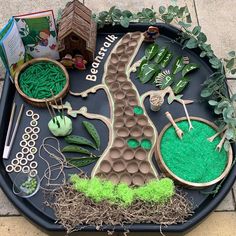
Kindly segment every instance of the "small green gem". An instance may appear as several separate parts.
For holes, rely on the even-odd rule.
[[[129,139],[127,142],[128,146],[133,149],[134,149],[140,146],[139,140],[138,142],[136,139]]]
[[[146,150],[150,150],[152,147],[152,142],[150,140],[146,139],[142,139],[141,143],[141,147]]]
[[[136,115],[142,115],[144,112],[142,107],[138,106],[134,106],[134,109],[133,110]]]

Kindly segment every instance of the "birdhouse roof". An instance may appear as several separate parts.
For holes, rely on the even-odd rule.
[[[61,19],[59,23],[59,30],[58,37],[59,41],[63,41],[63,39],[72,33],[76,34],[79,37],[86,41],[88,50],[95,50],[96,42],[96,24],[92,18],[92,11],[85,6],[79,1],[78,0],[74,0],[74,1],[67,3],[67,4],[64,10],[63,10]]]

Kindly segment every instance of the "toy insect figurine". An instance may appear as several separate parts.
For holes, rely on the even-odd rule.
[[[77,55],[79,54],[75,55],[74,60],[73,58],[74,62],[74,67],[78,69],[79,70],[85,70],[86,68],[87,61],[83,59],[85,58],[81,55]]]
[[[146,32],[144,33],[144,37],[145,37],[144,41],[149,42],[153,42],[159,37],[160,33],[159,34],[159,29],[158,27],[150,26]]]
[[[65,57],[63,57],[61,61],[60,61],[62,65],[63,65],[67,68],[71,68],[72,69],[74,65],[74,61],[71,55],[70,54],[66,54]]]

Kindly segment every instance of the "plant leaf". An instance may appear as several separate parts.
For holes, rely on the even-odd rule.
[[[76,145],[70,145],[66,146],[60,151],[64,152],[69,153],[67,152],[76,153],[80,153],[90,155],[90,151],[86,149]]]
[[[182,71],[182,75],[183,77],[190,72],[199,68],[197,64],[193,63],[190,63],[186,65],[185,66]]]
[[[196,48],[198,45],[198,41],[194,38],[190,38],[187,42],[185,46],[190,49]]]
[[[227,54],[231,57],[235,57],[236,55],[235,51],[231,51]]]
[[[84,137],[76,135],[70,135],[66,137],[65,136],[65,141],[69,144],[84,145],[89,146],[95,149],[96,149],[96,146],[89,140]]]
[[[82,123],[85,128],[90,135],[93,139],[95,142],[97,148],[99,149],[100,147],[101,142],[100,141],[100,137],[95,127],[92,123],[87,121],[83,121]]]
[[[97,161],[98,157],[83,157],[81,158],[66,158],[67,162],[72,165],[78,168],[87,166],[88,165],[89,165],[94,162]]]
[[[142,76],[143,75],[140,79],[140,80],[142,83],[146,83],[151,80],[154,75],[159,71],[157,70],[161,71],[160,70],[156,64],[146,64],[148,65],[144,65],[143,68],[143,72]]]
[[[177,57],[172,69],[173,70],[173,74],[177,74],[179,72],[183,69],[185,65],[183,61],[184,61],[183,58],[184,57]]]
[[[145,56],[147,60],[150,60],[155,57],[159,50],[159,48],[157,44],[156,43],[152,43],[154,44],[149,45],[145,51]]]
[[[218,102],[213,100],[209,100],[208,102],[211,106],[215,106],[219,103]]]

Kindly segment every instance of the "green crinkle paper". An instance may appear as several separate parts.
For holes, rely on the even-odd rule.
[[[114,184],[110,181],[103,180],[99,178],[95,177],[91,179],[80,178],[77,174],[70,175],[70,181],[73,185],[73,187],[76,191],[84,193],[87,197],[91,198],[95,202],[100,202],[106,200],[114,204],[120,204],[123,206],[129,206],[136,200],[141,200],[147,202],[159,203],[163,203],[167,201],[174,195],[175,191],[174,184],[172,180],[168,178],[164,178],[159,180],[153,180],[143,186],[137,188],[131,187],[124,183]]]

